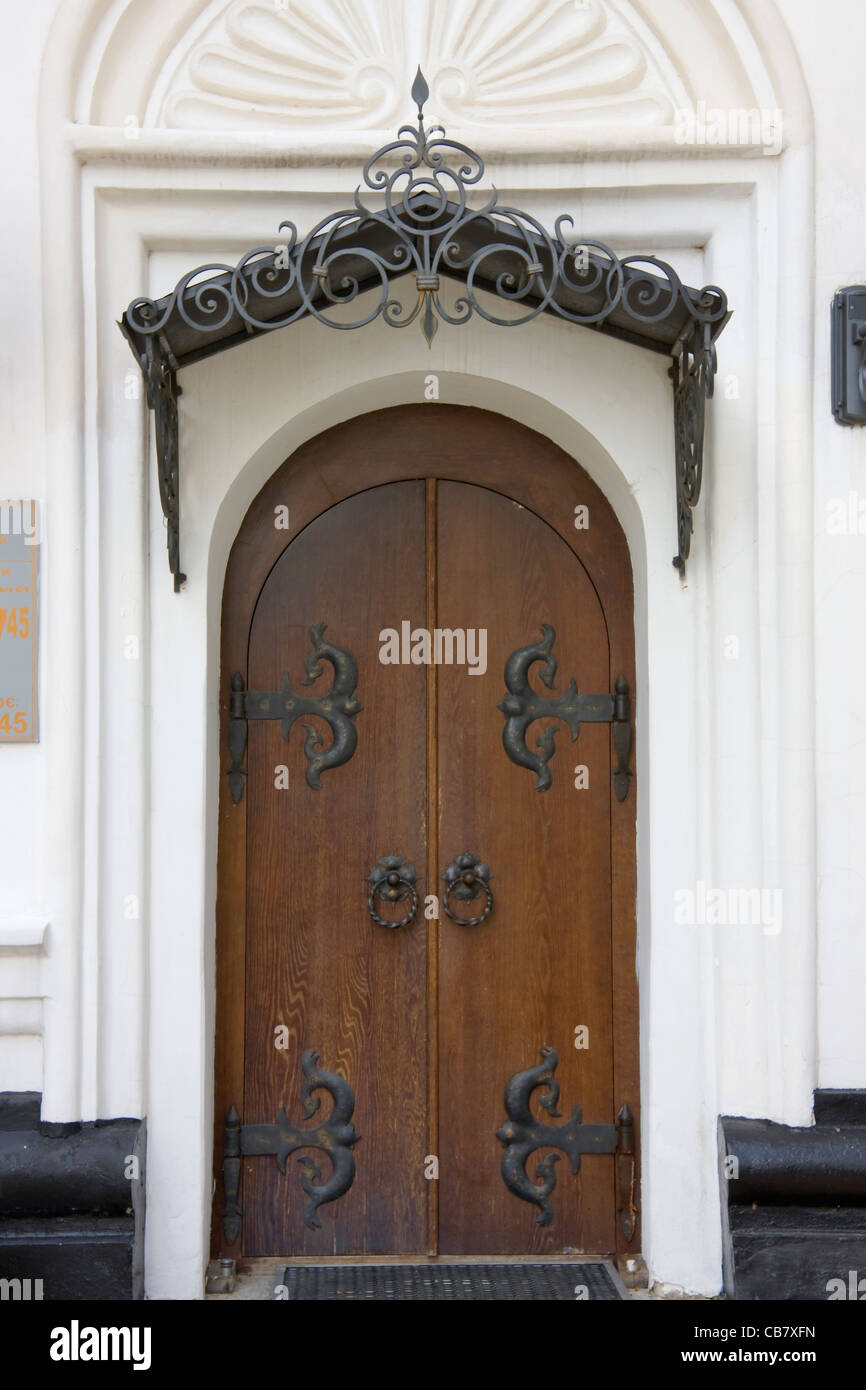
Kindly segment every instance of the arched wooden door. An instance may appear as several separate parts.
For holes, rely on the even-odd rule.
[[[635,795],[632,746],[634,671],[632,580],[626,541],[609,504],[584,472],[551,442],[512,421],[475,409],[427,404],[375,412],[332,429],[300,448],[265,486],[242,525],[228,566],[223,611],[214,1251],[236,1256],[608,1254],[639,1251],[636,1160],[623,1106],[639,1121],[635,922]]]

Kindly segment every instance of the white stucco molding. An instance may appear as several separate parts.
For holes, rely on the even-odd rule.
[[[48,921],[40,918],[11,917],[0,919],[0,1089],[38,1091],[42,1085],[42,1040],[46,986],[44,965],[46,952],[50,949]]]
[[[757,0],[580,0],[504,0],[493,8],[479,0],[457,0],[445,7],[430,0],[358,0],[351,13],[322,0],[311,24],[303,0],[276,0],[267,6],[252,0],[132,0],[112,7],[80,1],[80,34],[87,34],[69,117],[82,127],[102,127],[119,133],[129,148],[150,133],[161,138],[142,147],[173,151],[263,147],[284,158],[341,159],[378,148],[408,114],[407,93],[416,66],[420,61],[432,85],[431,116],[447,123],[452,137],[486,146],[492,159],[499,150],[542,156],[588,150],[683,149],[683,118],[689,112],[706,125],[708,112],[782,112],[781,147],[808,139],[809,117],[795,56],[775,4]],[[752,154],[766,143],[766,134],[751,140],[742,125],[732,144]],[[99,147],[99,136],[90,134],[89,149]]]
[[[43,950],[49,923],[42,918],[16,918],[14,919],[0,919],[0,952],[27,952],[38,953]]]

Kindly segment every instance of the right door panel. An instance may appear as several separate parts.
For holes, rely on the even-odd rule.
[[[576,743],[561,720],[538,721],[527,730],[530,750],[548,722],[557,728],[550,789],[538,792],[533,772],[510,761],[502,742],[505,661],[514,650],[540,640],[542,623],[556,628],[557,695],[575,678],[580,693],[607,693],[611,689],[608,635],[602,606],[583,566],[559,535],[534,513],[496,492],[474,485],[445,481],[437,484],[437,627],[488,630],[486,674],[473,675],[465,665],[438,668],[439,875],[458,854],[472,851],[490,865],[495,906],[486,923],[466,928],[441,915],[439,935],[439,1248],[442,1254],[525,1254],[568,1251],[609,1252],[615,1249],[614,1157],[586,1155],[575,1178],[564,1155],[559,1161],[551,1225],[537,1225],[538,1210],[509,1191],[500,1174],[502,1148],[495,1135],[505,1118],[503,1090],[513,1074],[539,1064],[542,1045],[556,1048],[563,1120],[579,1104],[585,1122],[611,1124],[617,1116],[613,1080],[611,932],[611,725],[584,723]],[[526,1167],[531,1180],[547,1149],[532,1154]],[[575,787],[577,765],[588,768],[589,787]],[[552,694],[539,682],[537,665],[529,681],[541,695]],[[481,909],[477,903],[461,909],[468,917]]]

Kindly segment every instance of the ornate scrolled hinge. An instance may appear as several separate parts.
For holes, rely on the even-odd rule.
[[[546,1124],[533,1115],[529,1105],[532,1094],[539,1086],[547,1086],[547,1094],[539,1098],[539,1104],[552,1117],[561,1117],[557,1107],[561,1087],[554,1075],[559,1059],[557,1051],[548,1045],[540,1049],[542,1064],[515,1074],[505,1088],[506,1123],[496,1132],[505,1149],[501,1167],[504,1183],[517,1197],[540,1208],[537,1225],[548,1226],[554,1216],[550,1196],[556,1185],[555,1163],[559,1161],[560,1154],[548,1154],[536,1167],[536,1177],[541,1181],[535,1184],[526,1173],[526,1161],[534,1150],[547,1147],[561,1149],[570,1158],[572,1174],[578,1174],[582,1154],[620,1154],[633,1153],[633,1125],[628,1107],[622,1106],[616,1124],[590,1124],[581,1122],[581,1108],[576,1106],[567,1122],[558,1126]]]
[[[333,1109],[321,1125],[306,1128],[289,1123],[284,1107],[280,1109],[275,1124],[242,1124],[234,1105],[228,1112],[225,1129],[224,1166],[225,1207],[223,1214],[223,1228],[226,1242],[231,1246],[239,1239],[243,1212],[238,1203],[241,1156],[275,1155],[281,1172],[285,1172],[288,1155],[299,1149],[317,1148],[328,1154],[332,1167],[331,1176],[318,1186],[313,1181],[321,1176],[321,1171],[307,1155],[298,1161],[302,1168],[301,1185],[307,1197],[304,1207],[304,1222],[312,1230],[322,1226],[316,1214],[318,1206],[334,1201],[351,1187],[355,1174],[355,1161],[351,1149],[360,1139],[351,1122],[354,1109],[354,1096],[351,1086],[344,1078],[319,1068],[317,1051],[308,1050],[303,1053],[301,1063],[305,1079],[301,1087],[305,1119],[310,1119],[321,1106],[321,1098],[312,1093],[324,1089],[333,1097]]]
[[[329,723],[333,736],[332,744],[322,752],[323,741],[312,724],[306,723],[307,735],[304,742],[304,751],[307,761],[306,781],[311,788],[321,790],[320,773],[348,762],[357,746],[357,733],[353,721],[363,707],[355,696],[358,675],[357,662],[348,652],[324,640],[325,622],[311,626],[310,635],[313,649],[304,662],[307,676],[300,684],[311,685],[322,673],[321,661],[328,661],[334,669],[334,681],[327,693],[315,698],[296,694],[291,686],[288,674],[283,673],[279,691],[245,691],[243,676],[235,672],[231,682],[229,731],[228,735],[231,763],[228,775],[232,800],[236,804],[241,800],[247,771],[242,765],[247,738],[247,722],[251,719],[280,719],[283,738],[287,740],[294,722],[303,715],[317,715]]]
[[[532,753],[527,745],[526,736],[529,725],[538,719],[548,717],[562,719],[569,727],[573,742],[578,736],[582,722],[612,723],[617,766],[613,773],[615,794],[620,802],[627,796],[630,779],[629,761],[632,740],[628,683],[621,674],[615,682],[615,694],[579,694],[574,678],[560,696],[545,697],[533,690],[528,681],[529,670],[535,662],[545,662],[539,677],[549,689],[553,689],[558,663],[552,651],[556,636],[555,628],[548,624],[541,624],[542,641],[514,650],[508,659],[505,668],[506,695],[497,707],[504,713],[503,745],[511,761],[537,772],[536,789],[545,792],[553,782],[548,762],[555,752],[554,740],[557,729],[554,725],[545,726],[535,743],[540,752]]]

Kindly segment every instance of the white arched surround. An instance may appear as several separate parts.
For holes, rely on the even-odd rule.
[[[227,556],[245,510],[268,477],[303,441],[335,423],[379,407],[423,400],[427,375],[439,365],[421,339],[379,327],[364,335],[338,334],[311,324],[254,345],[249,363],[232,362],[230,354],[186,373],[184,396],[185,469],[207,469],[208,498],[186,530],[185,564],[200,577],[188,581],[181,603],[191,611],[182,615],[164,575],[153,569],[150,599],[154,628],[161,627],[159,658],[154,651],[154,675],[160,691],[153,715],[164,698],[175,716],[171,736],[152,764],[152,790],[161,834],[152,841],[151,913],[167,952],[166,973],[188,978],[194,961],[178,973],[177,951],[182,923],[201,913],[200,883],[205,887],[205,979],[213,978],[212,939],[219,767],[218,748],[219,621]],[[679,602],[673,642],[690,645],[696,636],[694,608],[669,562],[672,516],[670,488],[650,483],[660,467],[669,482],[672,429],[665,361],[606,340],[598,353],[590,339],[581,351],[566,327],[541,324],[530,342],[485,326],[466,330],[461,370],[438,370],[440,400],[498,411],[548,434],[579,461],[611,497],[628,535],[635,570],[638,689],[639,860],[640,918],[645,929],[642,959],[644,1038],[658,1034],[650,1013],[651,824],[671,824],[669,807],[651,808],[650,739],[653,700],[648,679],[648,588],[665,586]],[[171,1124],[189,1127],[186,1154],[197,1135],[179,1103],[176,1040],[156,1033],[150,1074],[166,1077],[165,1103],[175,1111]],[[627,388],[649,403],[644,424],[657,447],[646,451],[626,414],[616,410],[624,372]],[[179,822],[158,816],[158,807],[176,803],[179,767],[197,805],[189,805],[190,824],[179,837]],[[540,382],[527,380],[526,357],[535,350],[560,357],[561,368],[539,393]],[[704,1084],[693,1068],[699,1052],[688,1057],[683,1084],[694,1092]],[[645,1099],[652,1107],[654,1061],[644,1049]],[[646,1185],[653,1167],[652,1125],[645,1126]],[[683,1145],[695,1140],[694,1116],[683,1116]],[[189,857],[194,845],[203,871],[191,879]],[[212,1000],[205,997],[206,1038],[212,1031]],[[436,402],[429,402],[430,430],[436,431]],[[198,967],[202,941],[189,940]],[[163,539],[158,525],[150,538],[154,548]],[[659,890],[670,902],[675,883]],[[156,1206],[161,1207],[168,1190],[163,1182]],[[655,543],[655,558],[648,560],[647,541]],[[712,1152],[714,1133],[700,1139]],[[156,1096],[151,1086],[151,1135]],[[160,1218],[150,1205],[149,1228]],[[208,789],[202,801],[195,793],[204,784]],[[169,1219],[180,1219],[181,1203]],[[637,499],[644,491],[646,513]]]
[[[685,589],[669,563],[675,547],[672,407],[665,359],[547,318],[519,330],[442,327],[430,353],[416,329],[338,333],[306,322],[183,371],[181,542],[187,588],[174,595],[134,363],[114,321],[135,292],[163,293],[188,266],[274,237],[284,215],[304,226],[347,201],[370,134],[224,133],[159,129],[151,77],[205,5],[141,5],[82,0],[62,5],[46,57],[41,123],[49,527],[55,516],[45,571],[44,743],[23,757],[63,759],[46,801],[46,914],[44,1119],[59,1120],[138,1114],[148,1117],[147,1289],[150,1297],[201,1297],[209,1227],[219,606],[226,557],[247,505],[266,478],[305,437],[364,410],[422,398],[425,375],[438,373],[442,399],[502,411],[551,436],[590,472],[610,498],[628,535],[635,570],[640,798],[638,809],[645,1253],[654,1277],[705,1294],[720,1288],[720,1230],[714,1123],[721,1112],[807,1123],[816,1074],[812,596],[811,305],[811,157],[807,112],[788,38],[769,6],[719,0],[702,30],[684,0],[667,0],[652,13],[681,71],[693,57],[688,95],[782,106],[786,143],[779,157],[743,158],[756,151],[677,148],[669,127],[581,129],[579,156],[570,129],[497,132],[490,182],[548,223],[567,209],[584,235],[666,255],[691,283],[720,282],[736,312],[720,341],[720,379],[710,414],[708,469]],[[675,927],[672,895],[698,883],[784,888],[784,931]],[[110,79],[124,50],[141,90]],[[77,337],[51,315],[61,303],[82,330]],[[483,129],[452,130],[492,153]],[[124,132],[126,96],[141,129]],[[726,660],[725,637],[739,638],[739,659]],[[517,152],[539,147],[547,158],[525,163]],[[58,257],[56,226],[73,229]]]

